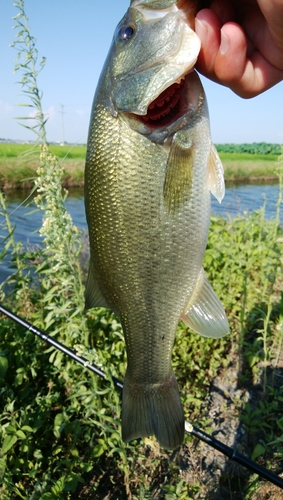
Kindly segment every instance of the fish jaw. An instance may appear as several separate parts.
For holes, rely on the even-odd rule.
[[[150,104],[146,115],[139,115],[131,113],[121,114],[121,119],[127,123],[131,128],[141,134],[146,136],[154,142],[159,144],[170,143],[174,134],[180,130],[189,127],[204,115],[208,117],[208,112],[205,94],[198,75],[195,70],[186,75],[181,81],[170,86],[154,101]]]
[[[200,41],[197,35],[190,27],[184,12],[174,5],[169,9],[162,10],[158,16],[156,10],[154,19],[148,16],[148,9],[136,8],[130,8],[116,29],[114,37],[114,49],[111,60],[109,73],[111,80],[110,90],[112,103],[115,110],[120,113],[131,113],[142,116],[147,114],[149,105],[169,87],[173,84],[179,82],[193,69],[200,50]],[[133,30],[133,35],[127,40],[121,40],[128,28]]]

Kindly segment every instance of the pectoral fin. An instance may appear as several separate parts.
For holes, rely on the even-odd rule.
[[[101,307],[110,308],[100,289],[98,283],[95,279],[93,274],[92,267],[90,266],[87,280],[85,296],[85,310],[90,309],[96,307]]]
[[[178,138],[176,134],[173,140],[168,158],[166,174],[164,185],[164,202],[169,212],[175,212],[179,209],[192,186],[193,174],[194,150],[194,146],[191,142],[186,143]]]
[[[215,293],[207,278],[203,269],[202,269],[193,293],[181,317],[185,324],[193,330],[201,335],[206,337],[219,338],[229,333],[229,327],[226,315],[222,305]]]
[[[217,151],[214,145],[212,144],[210,153],[209,157],[208,176],[208,180],[209,188],[211,192],[220,203],[225,195],[225,191],[224,172],[222,164]]]

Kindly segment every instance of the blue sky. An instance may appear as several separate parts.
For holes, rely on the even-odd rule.
[[[47,125],[48,140],[61,142],[62,138],[62,125],[61,104],[64,105],[64,118],[65,140],[69,142],[86,142],[92,100],[100,72],[109,48],[115,27],[128,7],[129,0],[108,0],[104,2],[97,0],[26,0],[25,4],[32,35],[36,36],[39,58],[45,56],[48,62],[39,77],[38,84],[43,93],[43,107],[49,118]],[[202,78],[209,105],[212,136],[215,143],[269,142],[274,143],[283,143],[283,82],[261,95],[251,100],[243,100],[228,89]],[[13,5],[13,0],[0,0],[0,53],[1,57],[0,100],[0,138],[20,140],[34,140],[33,135],[21,127],[14,118],[24,111],[14,105],[23,101],[20,86],[16,83],[20,76],[13,73],[14,61],[17,52],[9,46],[16,32],[11,28],[15,24],[12,18],[18,11]]]

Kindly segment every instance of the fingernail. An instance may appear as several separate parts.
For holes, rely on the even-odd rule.
[[[202,46],[204,46],[206,42],[207,36],[207,32],[208,34],[207,28],[204,23],[197,18],[195,20],[195,30],[201,41]]]
[[[221,28],[221,41],[219,50],[222,55],[224,55],[226,54],[228,50],[230,45],[230,41],[229,39],[224,33]]]

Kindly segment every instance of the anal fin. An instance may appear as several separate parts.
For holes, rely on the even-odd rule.
[[[225,311],[220,301],[214,291],[207,278],[203,269],[202,269],[199,276],[193,293],[181,317],[184,323],[197,333],[206,337],[219,338],[224,336],[229,333],[229,327]]]
[[[109,306],[107,302],[100,289],[98,282],[95,280],[91,264],[90,266],[87,281],[86,287],[85,298],[85,310],[97,307],[102,307],[109,308]]]

